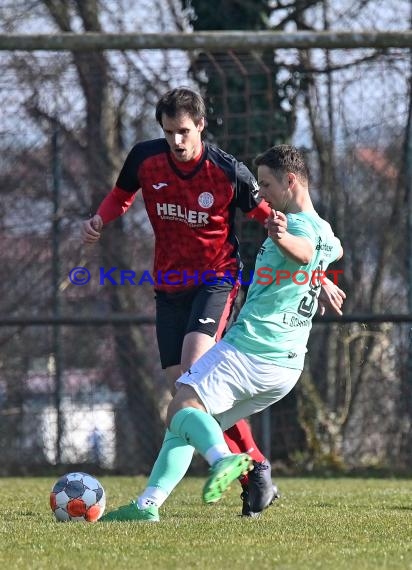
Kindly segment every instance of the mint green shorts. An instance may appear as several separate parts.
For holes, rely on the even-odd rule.
[[[214,416],[225,431],[239,420],[261,411],[278,401],[288,394],[296,384],[301,374],[301,370],[283,367],[261,357],[241,352],[233,346],[223,340],[213,347],[189,368],[190,369],[177,380],[176,385],[185,384],[192,386],[203,403],[208,413]]]

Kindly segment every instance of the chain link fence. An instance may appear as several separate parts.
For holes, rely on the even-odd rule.
[[[167,385],[157,363],[157,348],[152,325],[77,325],[59,327],[60,375],[56,374],[54,347],[55,326],[35,326],[28,324],[23,326],[8,326],[1,329],[3,360],[0,387],[0,448],[2,456],[1,473],[41,473],[53,470],[56,465],[79,466],[116,473],[148,473],[161,443],[162,421],[169,397]],[[280,403],[252,419],[256,439],[281,470],[293,472],[317,469],[336,470],[389,469],[401,471],[410,465],[410,386],[406,380],[405,347],[397,346],[397,339],[408,336],[409,325],[389,324],[379,327],[353,323],[336,324],[315,324],[305,371],[296,389]],[[342,351],[342,373],[334,383],[327,382],[325,367],[328,337],[335,336]],[[131,355],[127,341],[123,346],[120,339],[130,336],[142,337],[145,346],[144,357],[135,360]],[[353,369],[348,365],[348,353],[351,349],[359,351],[359,365]],[[363,359],[370,350],[373,364],[368,367]],[[147,393],[142,386],[147,381]]]
[[[79,226],[108,191],[131,144],[143,138],[161,136],[154,122],[154,101],[167,87],[183,83],[198,87],[205,94],[209,116],[209,138],[251,165],[254,154],[272,144],[290,140],[305,149],[312,173],[312,192],[319,213],[331,221],[346,249],[339,284],[347,291],[346,315],[387,315],[386,322],[318,322],[314,326],[304,373],[295,391],[269,411],[251,419],[257,439],[276,465],[289,471],[323,469],[390,469],[399,471],[412,468],[412,366],[408,299],[409,283],[409,181],[405,176],[409,162],[410,89],[409,50],[400,49],[354,50],[326,56],[325,50],[277,50],[275,54],[227,51],[208,53],[177,52],[172,57],[159,51],[84,55],[11,53],[2,55],[5,71],[0,81],[4,120],[0,132],[1,189],[0,234],[0,441],[2,474],[44,472],[62,464],[119,473],[148,473],[160,446],[169,390],[159,364],[155,334],[153,288],[144,276],[152,270],[153,237],[140,196],[125,217],[108,226],[100,245],[90,248],[81,247]],[[239,217],[237,222],[244,262],[250,268],[265,232],[260,227]],[[391,322],[391,314],[405,314],[405,322]],[[123,277],[133,271],[133,283]],[[11,317],[19,319],[17,325],[6,321]]]

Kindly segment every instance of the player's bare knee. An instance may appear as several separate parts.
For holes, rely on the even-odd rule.
[[[187,407],[193,407],[199,409],[206,410],[202,402],[196,392],[191,386],[185,385],[181,385],[177,387],[177,392],[168,407],[166,419],[166,423],[167,427],[170,427],[170,424],[174,416],[178,411]]]
[[[169,388],[172,395],[173,397],[176,393],[175,381],[181,376],[183,372],[181,366],[182,365],[174,365],[165,369],[165,373]]]

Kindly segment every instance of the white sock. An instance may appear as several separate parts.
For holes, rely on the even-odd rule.
[[[157,487],[147,487],[141,495],[137,499],[137,504],[139,509],[145,509],[152,506],[160,507],[164,503],[168,496],[168,493],[162,489]]]
[[[220,444],[211,447],[207,450],[204,456],[206,460],[211,466],[217,461],[222,458],[232,454],[226,444]]]

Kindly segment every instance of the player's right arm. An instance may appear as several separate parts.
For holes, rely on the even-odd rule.
[[[115,186],[109,194],[104,199],[101,203],[95,215],[93,215],[90,219],[83,222],[82,227],[82,239],[83,243],[88,244],[95,243],[100,237],[103,226],[116,219],[127,211],[132,204],[136,196],[137,191],[133,193],[127,192]]]
[[[83,222],[81,230],[82,241],[86,244],[92,244],[99,240],[103,226],[119,217],[125,213],[133,203],[140,185],[137,174],[139,159],[139,145],[136,145],[129,153],[119,175],[116,184],[109,194],[105,197],[98,208],[96,213],[90,219]]]
[[[306,237],[288,232],[288,222],[287,217],[282,211],[276,211],[272,209],[270,215],[265,224],[268,231],[268,236],[279,248],[286,256],[300,265],[305,265],[310,263],[315,250],[312,242]]]
[[[96,214],[89,219],[83,222],[81,228],[81,236],[83,244],[92,244],[99,240],[101,234],[101,230],[103,226],[103,221],[100,215]]]

